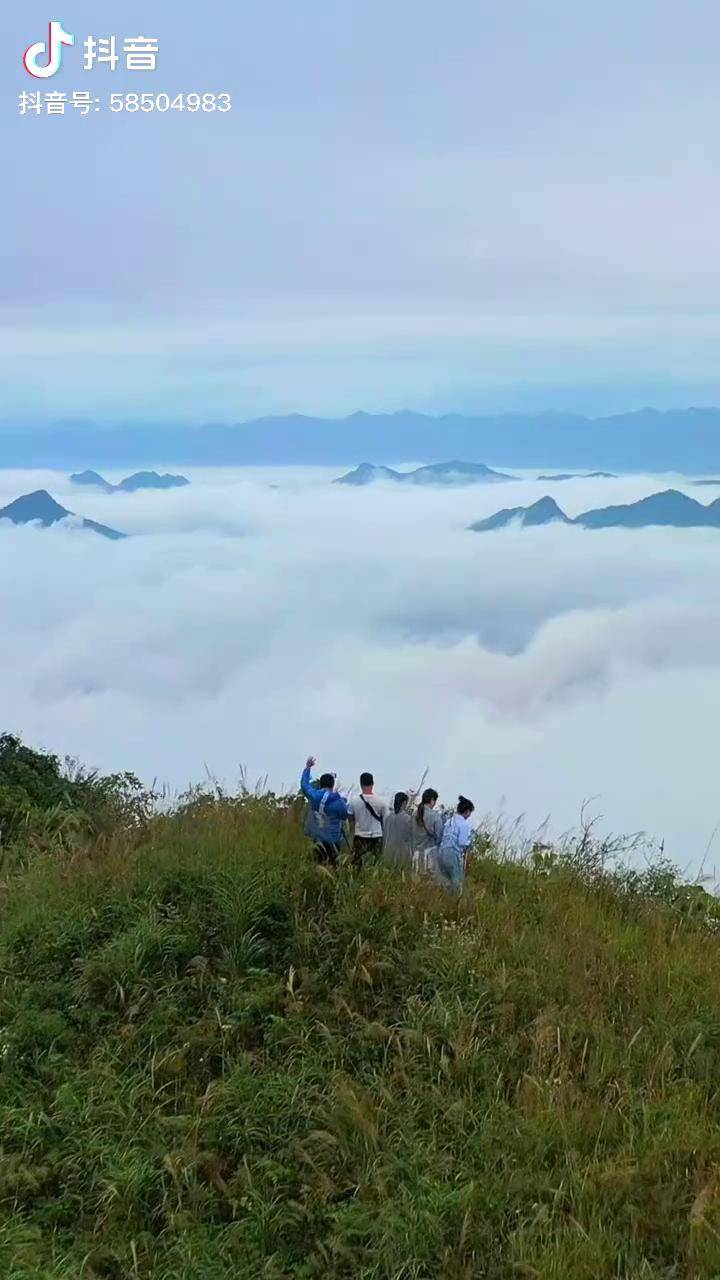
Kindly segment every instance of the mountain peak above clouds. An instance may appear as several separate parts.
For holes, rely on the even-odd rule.
[[[514,525],[522,527],[558,522],[591,530],[615,528],[635,529],[652,527],[697,528],[707,527],[720,528],[720,498],[706,506],[677,490],[670,489],[651,495],[636,502],[589,510],[573,518],[568,517],[551,497],[546,496],[531,506],[502,510],[469,526],[472,532],[486,532]]]
[[[107,481],[98,472],[91,470],[86,470],[79,473],[73,473],[69,478],[72,483],[80,486],[95,487],[106,493],[123,492],[133,492],[144,489],[152,489],[165,490],[172,488],[188,486],[190,482],[185,476],[166,473],[162,475],[155,471],[144,471],[136,472],[114,485]]]
[[[561,509],[551,496],[547,495],[527,507],[518,507],[501,510],[489,517],[474,523],[469,527],[472,532],[486,532],[510,526],[533,527],[555,523],[571,524],[571,520]]]
[[[617,474],[603,471],[592,471],[594,472],[576,473],[541,474],[536,477],[539,482],[556,482],[567,481],[573,479],[618,479]]]
[[[46,490],[42,489],[21,496],[0,510],[0,521],[7,520],[17,525],[26,524],[39,524],[46,529],[68,518],[78,520],[81,528],[89,530],[113,540],[122,539],[127,535],[92,520],[77,516],[57,502]]]
[[[387,481],[400,482],[404,478],[402,474],[391,468],[367,463],[361,463],[352,471],[336,479],[333,483],[357,487],[365,486],[378,481]]]
[[[127,492],[133,492],[144,489],[151,489],[164,490],[187,486],[191,483],[185,476],[166,473],[162,475],[154,471],[139,471],[125,478],[115,487],[116,491]]]
[[[334,483],[355,486],[363,486],[380,481],[389,481],[410,485],[421,485],[442,487],[457,486],[480,483],[495,483],[508,481],[516,478],[494,470],[482,463],[459,461],[458,460],[423,465],[409,472],[401,472],[386,466],[367,463],[362,463],[352,471],[338,478]]]
[[[575,523],[587,528],[608,528],[612,527],[635,528],[653,526],[662,526],[678,528],[715,526],[720,523],[717,511],[713,511],[713,504],[706,506],[678,490],[670,489],[649,496],[634,503],[617,505],[585,512],[576,517]]]
[[[71,474],[69,478],[71,483],[80,486],[99,488],[104,492],[109,493],[113,492],[115,486],[108,482],[98,473],[92,470],[84,470],[83,472]]]

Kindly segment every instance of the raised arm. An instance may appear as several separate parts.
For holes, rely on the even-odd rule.
[[[310,757],[307,761],[301,776],[300,784],[302,792],[311,803],[319,805],[324,793],[311,785],[311,771],[316,762],[314,758]]]

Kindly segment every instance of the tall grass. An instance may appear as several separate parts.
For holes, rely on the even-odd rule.
[[[490,837],[481,842],[461,902],[399,873],[335,874],[311,865],[293,805],[268,797],[196,795],[177,812],[150,820],[138,830],[58,856],[44,852],[2,883],[0,936],[0,1275],[15,1280],[227,1280],[239,1277],[393,1280],[541,1277],[545,1280],[720,1276],[720,942],[714,934],[714,900],[685,895],[666,868],[624,874],[610,871],[597,843],[531,851],[523,864],[498,855]]]

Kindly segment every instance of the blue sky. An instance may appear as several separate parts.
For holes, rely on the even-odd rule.
[[[410,407],[431,411],[560,407],[599,413],[653,402],[659,406],[720,401],[720,256],[718,151],[720,12],[710,0],[641,0],[590,7],[566,1],[360,0],[213,0],[194,13],[162,0],[147,4],[64,3],[55,10],[31,0],[4,17],[2,147],[7,185],[0,213],[0,422],[46,422],[71,418],[176,422],[233,421],[278,411],[337,413]],[[16,94],[26,89],[73,91],[231,92],[235,108],[228,114],[111,115],[19,118]],[[84,36],[157,36],[161,53],[155,74],[81,70]],[[49,17],[61,20],[77,41],[54,80],[31,82],[20,62],[26,45],[44,38]]]

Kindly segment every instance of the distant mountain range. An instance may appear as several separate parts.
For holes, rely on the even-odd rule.
[[[587,473],[572,473],[544,474],[538,475],[537,479],[541,482],[556,482],[567,481],[573,479],[595,479],[599,478],[608,479],[616,479],[617,477],[614,473],[601,471],[596,471]]]
[[[481,483],[495,483],[508,481],[517,478],[493,470],[481,463],[451,461],[426,465],[409,472],[399,472],[388,467],[366,463],[360,464],[356,469],[337,479],[334,483],[360,487],[380,481],[388,481],[410,485],[417,485],[447,487]]]
[[[678,491],[670,489],[650,496],[635,503],[590,510],[573,518],[568,517],[551,497],[546,496],[530,506],[502,510],[471,525],[470,529],[475,532],[486,532],[511,526],[528,527],[558,523],[592,529],[619,528],[642,528],[656,526],[679,528],[706,527],[720,528],[720,498],[706,506]]]
[[[98,488],[108,494],[118,492],[134,492],[139,490],[152,489],[166,490],[172,488],[188,486],[190,482],[186,477],[180,475],[160,474],[155,471],[143,471],[135,473],[125,478],[116,485],[111,484],[95,471],[91,470],[86,470],[82,472],[70,475],[70,481],[77,485]]]
[[[692,408],[662,412],[651,409],[596,419],[560,413],[466,416],[451,413],[437,418],[409,411],[375,415],[359,412],[340,420],[298,415],[265,418],[234,425],[213,424],[195,428],[140,425],[109,428],[101,423],[62,423],[35,428],[6,426],[0,429],[0,467],[84,468],[90,458],[95,467],[149,467],[161,460],[166,464],[185,465],[317,464],[355,466],[358,458],[373,457],[378,464],[392,465],[419,458],[429,463],[456,456],[502,469],[529,468],[546,471],[675,471],[691,475],[714,474],[720,469],[720,408]]]
[[[115,540],[125,538],[125,534],[89,519],[78,517],[74,513],[63,507],[45,490],[38,490],[21,496],[0,510],[0,521],[8,520],[15,524],[25,524],[38,523],[45,528],[71,517],[79,522],[82,528],[99,534],[107,538]]]

